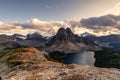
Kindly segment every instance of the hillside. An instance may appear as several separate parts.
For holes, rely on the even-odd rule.
[[[83,65],[85,66],[73,64],[69,65],[67,65],[60,63],[56,62],[48,61],[44,55],[43,55],[44,53],[34,48],[20,48],[15,50],[14,50],[7,53],[1,57],[0,62],[0,74],[3,79],[4,80],[119,80],[120,78],[120,71],[119,69],[107,68],[96,68],[98,67]]]
[[[28,64],[19,66],[13,69],[12,71],[5,75],[3,77],[4,80],[119,80],[120,78],[120,70],[116,69],[98,68],[90,66],[85,65],[87,66],[73,65],[63,65],[59,63],[51,62],[43,62],[39,64]]]
[[[111,48],[104,48],[104,49],[100,51],[96,51],[95,53],[96,63],[95,61],[95,66],[99,67],[110,68],[119,68],[120,70],[120,50],[115,49]]]
[[[70,28],[65,28],[67,29],[63,28],[60,28],[56,34],[56,35],[52,37],[50,41],[47,42],[45,46],[46,46],[45,51],[50,52],[59,51],[67,53],[71,53],[80,52],[87,50],[100,50],[101,48],[99,46],[92,42],[86,39],[83,39],[83,38],[76,35],[72,32]]]
[[[36,63],[44,62],[48,60],[44,57],[44,56],[42,52],[37,50],[38,49],[32,48],[18,48],[18,49],[10,51],[6,53],[4,52],[5,53],[0,53],[1,54],[0,63],[0,74],[6,74],[12,70],[13,69],[15,69],[13,68],[19,65],[31,63],[31,64]]]

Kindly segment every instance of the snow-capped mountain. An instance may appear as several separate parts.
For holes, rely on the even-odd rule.
[[[82,37],[92,36],[93,35],[87,32],[84,33],[79,35]]]
[[[15,34],[12,35],[12,37],[13,37],[15,41],[20,40],[26,39],[27,37],[23,35],[15,33]]]
[[[43,33],[42,36],[47,38],[48,39],[49,39],[57,33],[51,28],[52,29],[50,29],[46,32]]]

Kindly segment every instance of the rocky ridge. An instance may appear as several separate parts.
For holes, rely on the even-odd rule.
[[[45,46],[46,46],[45,51],[50,52],[59,51],[68,53],[81,52],[85,50],[98,50],[101,48],[99,46],[95,44],[90,42],[89,40],[83,39],[84,38],[77,36],[79,35],[76,35],[72,32],[70,28],[66,28],[66,29],[64,28],[60,28],[56,34],[56,35],[52,37],[50,41],[47,42]]]
[[[10,72],[6,75],[3,76],[3,79],[6,80],[119,80],[120,78],[120,70],[116,69],[98,68],[91,66],[89,66],[85,65],[87,66],[75,65],[63,65],[59,63],[51,62],[42,62],[44,63],[36,64],[30,64],[26,65],[27,67],[27,68],[23,70],[19,68],[21,67],[20,66],[15,68],[14,70]]]
[[[93,66],[83,65],[77,65],[75,64],[67,65],[60,63],[56,62],[48,61],[44,55],[43,55],[44,53],[34,48],[21,48],[16,50],[11,53],[10,52],[4,55],[0,60],[0,74],[3,80],[119,80],[120,78],[120,71],[119,69],[111,68],[98,68]],[[21,61],[23,62],[15,65],[14,66],[15,62],[19,62]],[[14,64],[13,63],[14,61]]]

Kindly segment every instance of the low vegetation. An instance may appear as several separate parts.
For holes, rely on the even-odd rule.
[[[0,58],[7,54],[9,52],[0,52]]]
[[[99,51],[95,52],[95,57],[96,59],[95,66],[99,67],[112,68],[119,68],[120,70],[120,50],[112,49],[106,49]]]
[[[6,56],[7,58],[7,60],[6,60],[9,65],[16,65],[14,66],[19,65],[26,63],[37,63],[42,61],[41,60],[43,61],[42,62],[46,60],[43,59],[40,59],[40,57],[41,56],[42,56],[42,52],[41,55],[40,55],[39,54],[40,52],[37,52],[37,49],[26,47],[22,47],[14,50],[11,50],[6,52],[2,52],[0,53],[0,57]],[[37,55],[39,55],[39,57],[39,58],[38,57],[37,59]]]
[[[29,61],[25,60],[8,60],[9,65],[10,64],[13,64],[14,66],[23,64]]]
[[[63,79],[64,80],[88,80],[86,76],[76,75],[72,76],[68,76]]]
[[[44,54],[45,58],[49,61],[57,62],[57,61],[50,57],[49,54]]]
[[[52,52],[47,55],[46,53],[45,56],[47,59],[47,60],[57,62],[61,62],[62,64],[62,58],[67,55],[63,52],[55,51],[56,52]]]

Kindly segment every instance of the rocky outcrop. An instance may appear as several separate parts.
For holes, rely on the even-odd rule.
[[[65,28],[60,28],[55,36],[53,36],[53,38],[45,45],[48,47],[53,45],[56,44],[66,43],[70,41],[70,42],[77,43],[78,42],[77,39],[78,41],[77,37],[79,36],[75,35],[74,34],[70,29],[71,28],[63,29]]]
[[[7,53],[1,58],[0,59],[0,74],[3,80],[120,80],[120,71],[119,69],[111,68],[99,68],[92,66],[82,65],[70,64],[72,65],[67,65],[60,63],[56,62],[48,61],[43,54],[43,52],[36,50],[38,49],[32,48],[20,48],[13,51]]]
[[[24,66],[28,68],[24,68],[24,70],[21,70],[20,68],[22,65],[18,67],[17,67],[12,71],[6,75],[2,76],[4,80],[119,80],[120,78],[120,70],[116,69],[98,68],[91,66],[84,65],[86,66],[74,65],[63,65],[59,63],[53,62],[43,62],[40,64],[32,64],[32,65],[30,64],[25,65]]]
[[[44,55],[43,52],[40,51],[34,48],[18,48],[18,49],[5,53],[4,52],[4,56],[0,58],[0,74],[6,74],[16,67],[16,66],[29,63],[33,64],[36,63],[46,62],[47,60]]]
[[[86,50],[94,50],[101,49],[95,44],[91,45],[92,43],[88,41],[90,40],[83,39],[83,38],[76,35],[72,32],[70,28],[65,28],[67,29],[61,28],[60,28],[55,36],[54,35],[48,43],[46,43],[46,47],[45,51],[51,52],[58,51],[67,52],[65,53],[80,52]]]
[[[13,63],[19,61],[17,62],[21,61],[22,62],[23,60],[24,63],[28,62],[32,63],[37,62],[41,62],[46,61],[46,58],[45,58],[43,53],[42,52],[37,50],[38,49],[32,48],[20,48],[14,51],[10,54],[9,55],[8,61],[12,63],[13,61]]]

